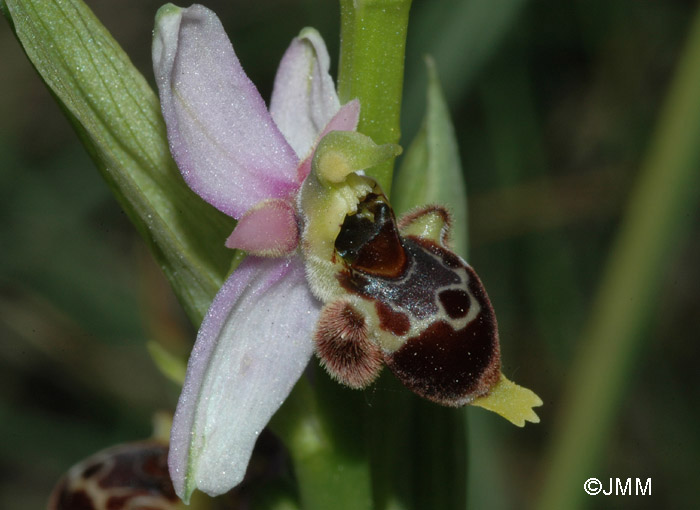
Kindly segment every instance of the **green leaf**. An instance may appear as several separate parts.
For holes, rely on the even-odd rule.
[[[650,317],[657,315],[662,284],[677,255],[678,248],[693,226],[700,188],[700,70],[700,10],[696,9],[685,44],[647,152],[614,241],[573,366],[567,370],[567,384],[560,399],[563,404],[553,435],[539,499],[533,508],[544,510],[564,508],[571,509],[583,508],[590,501],[581,490],[581,482],[592,473],[602,473],[601,459],[606,459],[612,429],[622,408],[621,403],[640,352],[643,348]]]
[[[497,50],[527,6],[528,0],[448,0],[419,3],[415,7],[408,53],[431,54],[442,71],[443,86],[448,103],[454,106],[455,101],[467,91],[485,64]],[[420,119],[420,108],[424,87],[420,66],[413,66],[409,64],[407,72],[402,126],[407,130],[415,129]]]
[[[180,386],[184,384],[187,363],[185,359],[180,358],[167,350],[156,341],[149,341],[147,344],[148,351],[153,361],[161,373],[169,379]]]
[[[414,207],[432,203],[446,205],[450,211],[452,216],[451,243],[453,249],[462,256],[466,257],[468,250],[467,212],[466,189],[454,130],[436,72],[434,61],[428,56],[426,63],[429,75],[425,118],[421,129],[407,151],[393,186],[392,204],[397,215],[404,213]]]
[[[2,7],[29,59],[53,94],[124,209],[148,243],[191,319],[198,325],[226,274],[232,253],[223,247],[223,241],[233,227],[233,221],[202,201],[184,183],[170,155],[157,97],[120,47],[87,7],[80,0],[5,0]]]

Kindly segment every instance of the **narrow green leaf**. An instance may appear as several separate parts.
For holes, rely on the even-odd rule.
[[[446,205],[451,213],[453,222],[451,232],[451,247],[459,254],[466,257],[468,250],[466,189],[454,130],[432,58],[428,57],[426,61],[429,76],[425,117],[421,129],[407,151],[393,186],[392,204],[396,213],[401,214],[414,207],[431,203]]]
[[[182,359],[172,354],[156,341],[149,341],[147,344],[148,351],[153,361],[161,373],[169,379],[180,386],[184,384],[187,363],[185,359]]]
[[[357,97],[361,105],[361,114],[358,131],[370,137],[379,145],[390,143],[397,144],[400,138],[400,112],[403,83],[404,55],[409,11],[412,0],[340,0],[341,12],[341,48],[338,83],[338,92],[342,104]],[[370,173],[386,193],[390,193],[393,170],[393,159],[372,169]]]
[[[572,368],[567,371],[568,384],[562,396],[562,412],[553,437],[541,494],[534,508],[545,510],[582,508],[589,500],[582,489],[582,483],[593,474],[603,472],[598,466],[605,453],[611,432],[619,414],[621,401],[637,356],[642,347],[648,322],[658,308],[660,285],[673,261],[680,243],[691,228],[700,188],[700,65],[700,10],[696,10],[694,18],[690,25],[688,37],[635,187],[632,192],[597,293],[590,318],[580,343],[580,350]]]
[[[448,103],[454,105],[454,101],[468,90],[474,78],[500,45],[527,5],[527,0],[445,0],[438,2],[424,2],[417,4],[409,44],[409,53],[431,54],[442,71],[442,82]],[[418,125],[425,81],[421,78],[422,72],[419,66],[409,67],[407,73],[404,106],[404,129],[409,130]]]
[[[81,140],[128,215],[145,238],[191,319],[198,325],[227,272],[232,253],[223,247],[223,241],[233,226],[233,221],[215,210],[189,190],[171,159],[157,97],[123,51],[84,3],[78,0],[6,0],[2,7],[27,55],[73,125]]]

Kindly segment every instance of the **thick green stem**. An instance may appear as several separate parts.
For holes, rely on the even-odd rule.
[[[652,143],[636,187],[632,195],[595,301],[592,316],[581,343],[581,351],[570,374],[569,385],[563,397],[565,408],[553,442],[542,493],[537,508],[545,509],[578,508],[585,496],[583,485],[587,478],[601,472],[595,469],[607,442],[628,377],[632,359],[639,350],[644,328],[653,312],[657,292],[679,244],[690,225],[691,211],[697,202],[700,158],[700,40],[700,11],[694,21]]]
[[[377,144],[398,143],[400,136],[400,113],[403,82],[405,41],[411,0],[340,0],[341,12],[341,44],[338,86],[339,97],[343,103],[355,98],[359,98],[361,105],[361,116],[358,130],[372,138]],[[387,195],[391,190],[393,159],[374,168],[369,172],[379,183]]]
[[[372,506],[371,483],[362,427],[362,394],[341,388],[317,367],[314,389],[304,377],[299,381],[283,406],[270,423],[270,427],[284,442],[289,449],[294,465],[302,507],[306,510],[325,510],[330,508],[340,510],[369,510]]]
[[[306,510],[334,508],[345,509],[369,509],[374,507],[373,490],[367,448],[367,408],[364,394],[343,388],[317,368],[313,391],[303,383],[299,384],[273,421],[273,428],[283,439],[289,448],[294,463],[302,505]],[[339,91],[341,103],[358,97],[362,105],[359,131],[369,136],[378,144],[395,143],[399,140],[399,118],[403,77],[404,50],[410,0],[340,0],[342,22]],[[370,173],[375,177],[386,192],[390,191],[394,159],[371,169]]]
[[[272,426],[288,447],[294,463],[302,505],[306,510],[343,509],[368,509],[374,507],[365,426],[366,404],[361,393],[350,391],[333,382],[319,369],[312,392],[305,382],[300,382],[272,422]],[[358,97],[362,105],[359,131],[369,136],[378,144],[395,143],[399,140],[399,118],[403,77],[404,50],[410,0],[340,0],[342,25],[339,88],[341,103]],[[386,192],[390,192],[394,158],[370,171]]]

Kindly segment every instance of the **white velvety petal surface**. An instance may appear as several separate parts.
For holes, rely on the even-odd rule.
[[[211,495],[222,494],[238,484],[244,476],[253,447],[259,434],[288,395],[305,368],[313,352],[312,332],[321,305],[309,292],[300,258],[268,259],[247,257],[219,291],[201,327],[188,364],[186,380],[178,403],[171,434],[169,464],[170,472],[177,494],[187,500],[195,487]]]
[[[275,80],[270,106],[270,113],[287,140],[301,159],[308,155],[318,135],[336,113],[340,106],[334,83],[329,73],[330,59],[324,41],[316,30],[307,27],[293,41],[281,60]]]
[[[219,20],[213,12],[198,4],[184,10],[167,4],[157,14],[153,48],[154,69],[172,153],[185,179],[192,189],[217,208],[237,219],[254,204],[265,198],[283,198],[297,189],[296,174],[298,158],[275,124],[258,92],[243,70]]]

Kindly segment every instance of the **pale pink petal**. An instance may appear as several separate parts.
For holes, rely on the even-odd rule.
[[[341,107],[328,122],[317,136],[315,143],[317,146],[318,141],[331,131],[355,131],[359,122],[360,110],[360,103],[358,99],[353,99]]]
[[[248,257],[226,282],[215,298],[201,327],[188,364],[186,379],[174,418],[170,445],[169,468],[177,494],[187,501],[195,488],[212,495],[223,494],[242,480],[256,439],[269,420],[285,399],[305,368],[313,352],[312,334],[321,304],[310,294],[300,259],[269,259]]]
[[[329,73],[330,59],[324,41],[317,31],[307,27],[293,41],[281,60],[275,80],[270,106],[272,116],[287,140],[294,149],[300,159],[308,155],[318,135],[338,110],[340,105],[332,78]]]
[[[297,189],[296,174],[298,158],[275,124],[258,92],[243,70],[219,20],[213,12],[198,4],[184,10],[169,4],[158,11],[153,44],[154,69],[172,153],[185,179],[192,189],[217,208],[236,218],[262,199],[285,197]]]
[[[338,112],[333,117],[318,135],[313,145],[314,149],[318,145],[319,141],[327,134],[332,131],[355,131],[359,122],[360,108],[359,100],[355,99],[342,106]],[[299,182],[303,182],[310,172],[313,155],[312,151],[300,164],[297,170],[298,178]]]
[[[270,199],[259,203],[242,216],[233,232],[226,241],[226,247],[243,250],[253,255],[278,257],[291,254],[297,247],[299,235],[294,205],[288,201],[280,199]]]

